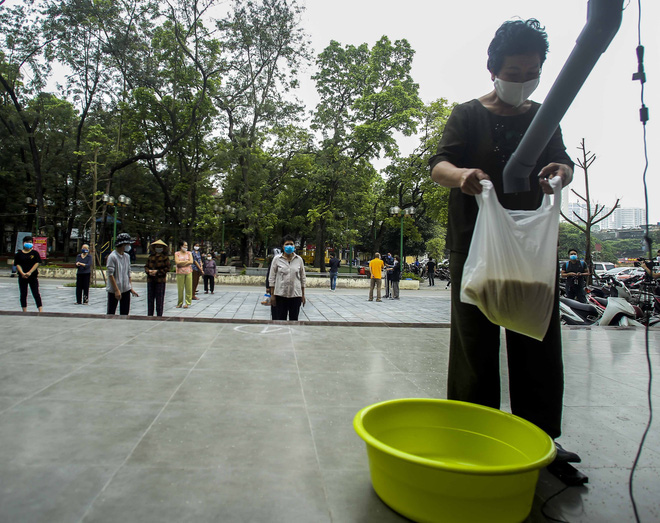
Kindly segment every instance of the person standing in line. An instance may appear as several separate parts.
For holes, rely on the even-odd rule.
[[[434,258],[430,258],[426,266],[428,279],[429,281],[429,286],[434,286],[434,282],[435,274],[436,264],[433,259]]]
[[[130,251],[133,241],[128,233],[121,233],[116,237],[115,248],[108,256],[106,263],[108,278],[106,290],[107,292],[107,315],[115,315],[118,303],[120,310],[120,315],[129,315],[131,294],[138,297],[138,293],[132,289],[130,257],[128,253]]]
[[[164,305],[164,301],[167,279],[171,266],[171,262],[169,258],[169,248],[167,244],[160,239],[151,243],[149,247],[149,256],[145,265],[145,271],[147,275],[147,316],[154,316],[154,302],[157,317],[163,316]]]
[[[76,262],[77,269],[76,286],[76,304],[83,304],[88,305],[89,299],[89,292],[92,264],[92,258],[89,254],[89,246],[85,243],[81,249],[81,253],[77,255]]]
[[[204,277],[204,293],[207,295],[210,287],[210,293],[214,295],[215,279],[217,270],[217,266],[215,261],[211,253],[208,253],[205,258],[203,265]]]
[[[33,249],[33,239],[30,235],[23,238],[23,246],[22,250],[16,252],[13,264],[16,266],[19,278],[18,280],[20,295],[20,302],[23,312],[27,312],[27,290],[29,285],[29,287],[39,312],[42,312],[42,302],[39,290],[38,275],[38,268],[41,261],[39,253]]]
[[[333,292],[336,290],[336,286],[338,274],[338,270],[340,266],[341,262],[339,258],[335,254],[334,253],[329,263],[330,267],[329,271],[330,277],[330,287]]]
[[[576,300],[582,303],[587,303],[587,300],[585,291],[586,281],[585,277],[590,275],[589,269],[583,260],[579,260],[577,249],[569,249],[568,253],[569,257],[569,261],[562,265],[561,277],[566,279],[566,297],[570,299]]]
[[[187,308],[191,305],[192,297],[192,283],[193,261],[193,256],[188,250],[188,245],[186,241],[179,241],[179,250],[175,254],[175,258],[178,298],[176,308]],[[185,305],[184,302],[184,290],[185,292]]]
[[[306,305],[305,292],[306,277],[303,259],[295,253],[294,239],[288,235],[283,238],[283,253],[275,256],[271,265],[269,275],[269,282],[271,298],[271,304],[275,309],[275,320],[283,320],[298,321],[300,307]]]
[[[481,180],[489,179],[493,184],[496,196],[504,208],[514,210],[538,209],[544,194],[554,193],[548,180],[559,176],[563,188],[572,181],[574,164],[566,153],[560,128],[556,129],[531,172],[529,191],[508,194],[503,191],[503,173],[505,165],[520,143],[541,105],[528,99],[539,83],[548,48],[547,34],[537,19],[507,21],[498,28],[489,46],[487,67],[495,88],[479,98],[455,106],[446,124],[436,153],[429,161],[432,180],[451,189],[449,199],[447,245],[451,251],[449,260],[452,285],[450,342],[447,387],[447,398],[501,408],[500,359],[501,328],[488,320],[477,307],[460,302],[461,279],[478,213],[476,195],[482,192]],[[557,278],[553,315],[544,339],[540,341],[506,330],[509,391],[512,413],[537,425],[554,440],[561,435],[564,382],[558,284]],[[580,462],[580,457],[557,444],[557,461]],[[546,239],[556,243],[556,238]]]
[[[265,284],[266,292],[262,304],[268,306],[270,310],[271,316],[271,320],[276,320],[276,310],[273,304],[269,278],[272,265],[274,258],[274,256],[269,257],[269,262],[265,280]],[[274,255],[280,254],[279,252],[275,252]],[[275,251],[279,251],[279,249],[275,249]]]
[[[388,253],[384,260],[385,268],[386,285],[385,288],[385,298],[390,298],[392,294],[391,292],[392,282],[391,276],[392,274],[392,270],[394,262],[394,258],[393,258],[391,253]]]
[[[381,302],[382,271],[384,267],[384,263],[381,258],[380,253],[376,252],[373,259],[369,262],[370,278],[370,288],[368,301],[373,301],[373,296],[374,286],[377,290],[377,302]]]
[[[197,296],[197,290],[200,278],[203,274],[202,257],[200,251],[200,245],[196,242],[193,247],[192,256],[193,256],[192,277],[192,300],[200,300]]]
[[[399,287],[401,276],[401,267],[399,255],[395,255],[393,265],[391,278],[392,282],[392,288],[391,299],[399,300]]]

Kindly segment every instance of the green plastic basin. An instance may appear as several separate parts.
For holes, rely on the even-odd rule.
[[[412,520],[420,522],[521,522],[531,511],[539,470],[553,461],[556,451],[553,441],[544,431],[526,420],[499,410],[464,402],[434,399],[400,399],[374,404],[359,411],[354,419],[354,427],[359,436],[366,442],[373,488],[381,499],[394,510]]]

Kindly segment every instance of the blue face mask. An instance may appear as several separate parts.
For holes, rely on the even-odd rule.
[[[295,247],[291,245],[287,245],[285,246],[284,247],[284,251],[286,254],[290,254],[294,253],[295,249]]]
[[[82,249],[82,253],[87,253],[90,252],[86,249]]]
[[[32,249],[33,247],[33,243],[24,243],[24,248],[28,250]]]
[[[570,259],[573,261],[576,261],[578,257],[576,256],[578,255],[570,255]]]

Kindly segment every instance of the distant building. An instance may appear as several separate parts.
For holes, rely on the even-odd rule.
[[[604,220],[598,223],[594,228],[607,229],[614,229],[618,230],[623,229],[637,228],[645,225],[645,211],[641,208],[633,208],[619,207]],[[568,218],[577,223],[584,224],[578,217],[587,220],[587,204],[581,201],[577,202],[569,202],[566,197],[562,203],[562,211]],[[611,211],[611,208],[605,207],[599,214],[597,218],[601,217]],[[595,205],[591,207],[594,212]]]
[[[636,228],[645,224],[645,213],[644,209],[638,208],[617,208],[608,219],[609,223],[609,228],[616,229]]]

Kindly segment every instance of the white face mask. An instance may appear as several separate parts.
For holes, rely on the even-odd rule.
[[[124,252],[127,253],[131,251],[131,245],[126,245],[124,249]]]
[[[535,91],[539,84],[541,78],[537,78],[523,83],[505,81],[495,77],[494,84],[498,98],[504,102],[515,107],[518,107],[524,103],[531,95]]]

